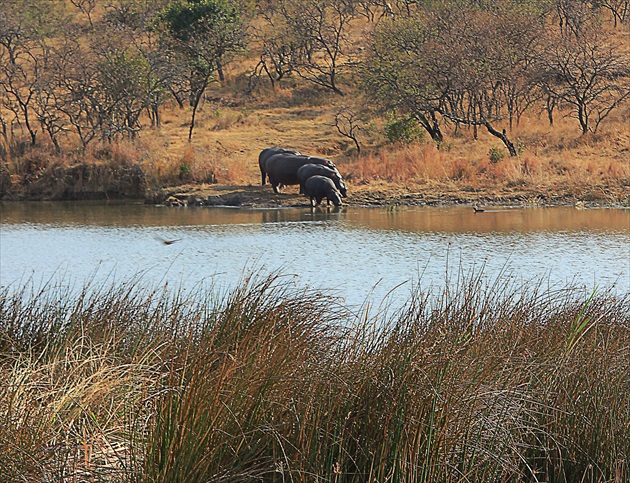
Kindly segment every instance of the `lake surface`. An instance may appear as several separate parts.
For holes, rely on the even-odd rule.
[[[29,279],[36,284],[59,280],[79,287],[86,283],[115,283],[137,278],[148,284],[168,284],[192,290],[207,286],[217,290],[229,289],[252,270],[265,274],[278,271],[290,277],[297,286],[307,286],[341,296],[349,307],[369,301],[379,305],[385,298],[394,304],[406,302],[414,285],[425,291],[441,291],[447,282],[455,280],[459,274],[481,273],[490,284],[497,279],[529,283],[541,282],[554,288],[573,286],[626,293],[630,291],[630,210],[557,208],[497,209],[475,214],[470,207],[380,209],[347,207],[340,209],[285,209],[183,208],[117,204],[29,202],[1,204],[0,255],[0,286],[19,286]],[[162,240],[178,240],[167,246]]]

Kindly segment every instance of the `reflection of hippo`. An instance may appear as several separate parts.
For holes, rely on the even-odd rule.
[[[269,180],[272,185],[275,192],[279,193],[279,185],[292,185],[301,184],[297,176],[297,171],[306,164],[313,164],[324,165],[334,169],[334,165],[329,159],[301,155],[297,155],[285,153],[279,153],[268,158],[265,164],[265,170],[269,177]]]
[[[293,150],[289,150],[275,146],[270,148],[266,148],[261,151],[259,155],[259,165],[261,173],[262,179],[262,185],[266,185],[266,175],[265,164],[268,159],[275,154],[286,153],[298,155],[301,154],[297,151]]]
[[[297,175],[300,182],[300,193],[304,193],[304,184],[307,179],[315,175],[324,176],[332,179],[336,187],[340,192],[343,197],[347,197],[347,188],[339,171],[335,168],[330,168],[324,165],[312,164],[307,164],[299,168]]]
[[[329,205],[331,200],[335,206],[341,206],[342,202],[340,194],[336,188],[334,183],[330,178],[323,176],[316,175],[307,179],[304,186],[305,194],[310,197],[311,206],[318,206],[321,202],[323,198],[326,198]],[[313,204],[315,200],[317,204]]]

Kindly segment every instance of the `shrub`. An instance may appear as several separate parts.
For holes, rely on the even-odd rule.
[[[410,116],[399,119],[393,119],[385,125],[385,133],[387,140],[391,143],[395,143],[410,144],[411,142],[423,139],[424,133],[418,124],[416,119]]]
[[[504,151],[501,148],[494,146],[490,148],[489,154],[489,158],[492,163],[497,163],[502,159],[503,159],[505,155]]]

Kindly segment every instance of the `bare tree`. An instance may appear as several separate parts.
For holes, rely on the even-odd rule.
[[[37,131],[33,123],[32,114],[32,102],[35,92],[35,88],[40,70],[40,62],[35,52],[36,34],[26,29],[18,17],[10,17],[4,13],[0,15],[0,59],[4,60],[0,66],[0,88],[5,94],[2,99],[3,106],[13,113],[15,121],[20,125],[25,127],[30,137],[32,146],[36,144]]]
[[[53,66],[49,37],[56,34],[61,26],[67,23],[58,4],[47,5],[43,2],[27,2],[20,0],[7,0],[5,7],[0,13],[0,92],[4,95],[0,96],[0,105],[3,111],[1,120],[2,134],[7,144],[16,143],[15,132],[16,126],[28,133],[31,145],[35,145],[38,140],[37,122],[49,136],[56,150],[60,149],[57,137],[63,126],[63,117],[57,108],[55,86],[52,74]]]
[[[96,7],[96,0],[70,0],[70,3],[80,10],[87,17],[90,27],[94,28],[92,17],[93,12]]]
[[[628,14],[630,11],[630,0],[593,0],[593,5],[598,8],[602,8],[608,10],[611,14],[613,18],[613,24],[615,28],[620,24],[624,24],[628,18]]]
[[[327,0],[323,1],[309,0],[279,0],[269,7],[271,8],[266,20],[273,25],[282,25],[280,30],[272,28],[272,31],[287,32],[282,42],[275,41],[265,44],[275,59],[288,59],[289,63],[280,65],[290,65],[291,70],[308,82],[332,91],[343,96],[338,79],[340,73],[348,64],[348,46],[347,29],[350,22],[357,17],[355,6],[351,1],[341,0]]]
[[[58,108],[66,117],[79,138],[83,151],[96,138],[106,130],[105,110],[102,105],[97,66],[97,62],[93,53],[79,43],[70,32],[55,50],[55,83],[59,92]]]
[[[259,5],[259,16],[263,21],[261,26],[252,26],[252,37],[260,42],[261,46],[259,56],[260,60],[254,69],[251,79],[259,77],[263,72],[268,78],[273,88],[279,82],[292,74],[296,67],[297,61],[299,38],[294,33],[274,4],[265,6]]]
[[[543,19],[527,8],[515,3],[503,2],[500,9],[487,9],[471,4],[455,2],[432,6],[410,18],[383,22],[372,37],[362,71],[363,82],[367,95],[387,109],[413,115],[437,143],[443,139],[437,115],[458,125],[467,125],[473,128],[475,136],[480,125],[502,141],[512,156],[516,156],[517,152],[506,131],[496,125],[508,117],[510,121],[529,107],[534,100],[531,96],[533,55],[544,24]]]
[[[360,114],[350,107],[344,106],[337,110],[334,117],[334,125],[339,133],[343,136],[351,139],[354,143],[357,150],[357,155],[359,155],[361,151],[360,144],[358,140],[359,133],[364,132],[365,131],[364,122]]]
[[[144,81],[148,78],[149,64],[137,51],[107,43],[95,52],[98,56],[96,66],[100,100],[99,106],[102,110],[102,120],[106,119],[107,127],[102,133],[103,137],[110,141],[118,135],[133,138],[140,129],[139,117],[142,111],[149,106],[148,91],[149,85]]]
[[[588,28],[591,24],[597,20],[597,11],[590,0],[555,0],[556,13],[558,18],[558,24],[560,32],[563,36],[567,36],[571,35],[575,37],[580,37],[583,31]]]
[[[541,70],[540,82],[548,92],[562,103],[571,107],[571,116],[578,120],[582,134],[592,131],[596,132],[600,124],[610,113],[615,108],[630,97],[630,58],[605,42],[598,34],[592,34],[575,39],[557,39],[551,42],[541,56],[539,66]]]
[[[384,111],[398,112],[413,116],[437,143],[443,142],[443,135],[436,114],[436,110],[448,94],[441,85],[431,82],[434,69],[441,70],[439,66],[428,67],[430,58],[438,62],[442,57],[438,55],[429,57],[434,40],[433,34],[424,19],[401,19],[397,21],[385,21],[373,32],[362,64],[359,76],[366,96],[377,104]]]
[[[618,26],[618,24],[623,24],[627,21],[630,10],[630,0],[595,0],[595,4],[610,11],[613,17],[614,28]]]
[[[67,121],[61,109],[61,90],[56,81],[56,56],[52,49],[44,43],[41,47],[41,54],[40,59],[43,67],[40,72],[34,90],[33,109],[41,126],[43,131],[46,132],[57,153],[61,152],[61,146],[59,140],[59,135],[67,130]]]

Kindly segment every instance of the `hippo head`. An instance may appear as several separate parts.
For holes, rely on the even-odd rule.
[[[347,187],[343,179],[339,178],[338,183],[338,188],[340,193],[343,198],[347,197]]]
[[[331,179],[332,179],[336,187],[339,191],[342,197],[347,197],[347,187],[341,176],[341,174],[335,169],[333,174],[331,175]]]
[[[334,189],[328,194],[327,199],[328,201],[332,201],[335,207],[336,206],[337,207],[342,206],[342,202],[341,198],[340,193],[337,189]]]
[[[331,169],[336,170],[334,163],[330,160],[326,158],[316,157],[312,156],[308,156],[307,158],[316,164],[320,164],[325,166]]]

